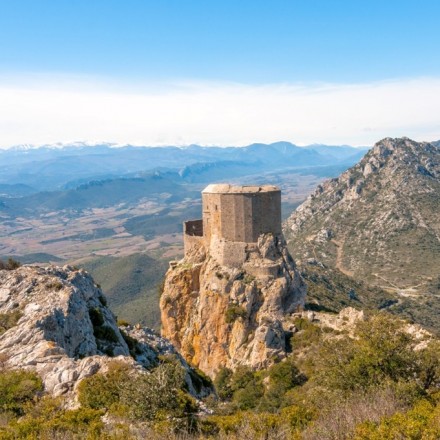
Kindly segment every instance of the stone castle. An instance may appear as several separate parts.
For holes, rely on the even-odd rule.
[[[241,365],[246,365],[254,369],[265,368],[288,355],[292,324],[291,315],[303,307],[306,290],[304,283],[286,246],[281,227],[281,192],[276,186],[235,186],[227,184],[211,184],[202,191],[203,219],[184,222],[185,258],[178,262],[172,262],[165,278],[163,292],[160,299],[162,335],[171,341],[187,361],[212,377],[223,367],[234,369]]]
[[[258,240],[261,234],[271,234],[275,237],[281,236],[281,190],[273,185],[255,186],[235,186],[228,184],[210,184],[202,192],[203,219],[188,221],[184,223],[184,242],[185,256],[196,248],[204,247],[221,265],[240,268],[256,248]]]

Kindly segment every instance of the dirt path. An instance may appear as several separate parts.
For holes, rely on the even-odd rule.
[[[335,266],[337,269],[343,273],[348,276],[353,277],[354,273],[352,273],[354,272],[344,268],[342,263],[343,253],[343,247],[345,242],[345,238],[344,237],[343,241],[338,241],[334,239],[330,240],[335,244],[337,253],[336,257]]]

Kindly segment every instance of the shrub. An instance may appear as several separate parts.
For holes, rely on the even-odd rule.
[[[269,381],[261,403],[259,407],[263,410],[268,411],[276,411],[280,408],[289,405],[289,397],[286,398],[286,393],[293,388],[304,383],[306,379],[300,372],[294,363],[292,356],[284,361],[273,365],[268,371],[268,375]]]
[[[102,312],[100,308],[96,307],[94,308],[90,308],[89,311],[89,316],[93,326],[96,327],[103,325],[105,321]]]
[[[227,400],[232,397],[233,391],[231,384],[231,380],[233,373],[230,369],[224,367],[219,370],[216,376],[214,381],[214,385],[216,389],[218,397],[223,400]]]
[[[226,318],[225,316],[226,323],[230,324],[234,322],[235,322],[236,319],[241,318],[245,318],[247,313],[246,314],[246,310],[242,307],[237,305],[231,304],[226,311]]]
[[[46,288],[48,289],[52,289],[58,291],[62,289],[63,288],[63,284],[59,281],[57,280],[55,281],[51,281],[46,284]]]
[[[438,365],[440,360],[440,349],[438,344],[429,344],[427,350],[414,350],[416,342],[411,334],[405,331],[404,323],[385,313],[381,313],[372,317],[368,320],[358,324],[355,330],[355,339],[348,338],[324,342],[319,358],[321,362],[320,381],[332,389],[338,389],[344,391],[367,388],[380,385],[389,381],[396,383],[403,382],[411,382],[422,390],[430,386],[438,380],[440,372]]]
[[[436,439],[440,438],[440,427],[438,421],[440,414],[440,408],[434,406],[426,400],[421,400],[411,410],[404,412],[398,412],[375,423],[370,421],[358,425],[356,429],[356,439],[361,440],[401,439]]]
[[[35,373],[24,370],[4,370],[0,372],[0,408],[4,411],[11,411],[18,415],[24,414],[24,409],[27,403],[35,398],[43,389],[42,381]]]
[[[233,374],[230,380],[230,387],[233,393],[233,397],[232,398],[233,402],[238,409],[245,410],[255,408],[259,404],[260,400],[264,394],[264,387],[262,383],[261,378],[248,367],[240,366]]]
[[[114,363],[106,374],[97,374],[82,381],[78,388],[78,397],[81,405],[94,409],[107,409],[116,414],[122,414],[133,420],[153,421],[164,420],[171,416],[178,419],[192,420],[193,415],[197,410],[197,406],[194,400],[185,391],[184,371],[182,367],[171,363],[161,364],[149,373],[142,373],[130,370],[125,364]]]
[[[5,262],[1,260],[0,261],[0,270],[13,270],[19,268],[21,265],[22,264],[18,261],[12,258],[7,258],[9,259]]]
[[[105,341],[116,343],[120,341],[116,333],[112,327],[105,325],[102,326],[94,327],[94,334],[95,338]]]
[[[280,386],[286,391],[296,386],[303,384],[305,379],[296,366],[293,361],[292,356],[284,361],[273,365],[269,370],[270,386]]]
[[[123,386],[129,373],[129,367],[123,363],[117,362],[112,362],[106,374],[96,374],[82,380],[78,387],[78,399],[82,406],[94,409],[109,409],[120,402],[120,387]]]
[[[0,438],[7,440],[12,439],[78,439],[80,438],[89,439],[108,438],[102,436],[104,429],[104,423],[100,420],[104,412],[85,408],[81,408],[73,410],[64,410],[61,400],[48,397],[44,397],[32,406],[28,405],[26,415],[18,419],[13,419],[5,426],[0,427]]]
[[[294,321],[295,326],[299,331],[293,335],[289,342],[294,351],[295,350],[306,348],[316,343],[320,340],[322,331],[320,327],[314,324],[308,320],[303,318],[296,318]]]
[[[284,439],[297,438],[292,436],[293,432],[286,421],[279,415],[264,413],[254,413],[250,411],[239,411],[234,414],[221,416],[216,415],[207,417],[200,422],[200,431],[209,437],[207,438],[247,439],[259,440],[268,439]],[[210,437],[214,435],[218,435],[215,437]]]
[[[11,328],[15,326],[23,315],[22,311],[18,310],[14,310],[14,311],[2,314],[0,314],[0,335]]]

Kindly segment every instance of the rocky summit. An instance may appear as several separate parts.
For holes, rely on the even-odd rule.
[[[305,285],[288,251],[281,230],[281,191],[273,185],[235,186],[228,184],[211,184],[202,191],[203,219],[186,221],[184,227],[185,257],[179,262],[174,262],[167,272],[160,301],[162,328],[162,334],[172,342],[189,363],[198,367],[212,377],[223,367],[234,369],[241,364],[255,369],[264,368],[284,358],[290,350],[290,340],[292,324],[288,317],[304,305]]]
[[[305,286],[293,260],[287,250],[284,240],[277,238],[270,234],[264,234],[259,237],[256,248],[247,255],[244,265],[238,268],[220,264],[210,253],[203,248],[192,249],[180,262],[172,265],[166,275],[164,287],[160,302],[162,314],[162,334],[170,339],[186,360],[213,377],[222,366],[234,369],[241,364],[256,368],[264,368],[276,361],[284,358],[290,349],[289,344],[292,327],[291,315],[304,304]],[[276,275],[258,275],[259,270],[270,265]]]
[[[359,163],[339,176],[318,186],[316,190],[285,222],[284,229],[289,248],[295,258],[304,260],[315,259],[330,267],[336,268],[346,274],[398,293],[409,296],[424,293],[438,293],[440,280],[440,145],[433,143],[419,143],[406,138],[386,138],[376,144]]]
[[[33,370],[42,378],[45,390],[55,396],[64,395],[68,397],[67,401],[73,403],[77,386],[82,379],[98,372],[105,372],[110,363],[115,359],[142,372],[157,365],[159,355],[168,354],[174,355],[187,371],[187,384],[194,395],[205,392],[199,388],[196,393],[192,381],[193,371],[177,353],[172,345],[148,328],[126,326],[119,328],[115,317],[107,307],[104,295],[88,273],[70,266],[45,268],[24,266],[13,270],[0,270],[0,363],[6,368],[23,368]]]

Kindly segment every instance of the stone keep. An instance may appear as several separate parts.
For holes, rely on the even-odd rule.
[[[282,232],[281,225],[281,192],[279,188],[270,185],[258,186],[234,186],[227,184],[210,184],[202,191],[203,219],[184,222],[184,245],[186,254],[192,249],[203,246],[221,265],[239,267],[245,262],[247,253],[255,246],[261,234],[271,233],[275,236],[280,236]]]

